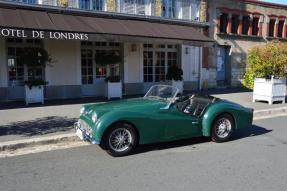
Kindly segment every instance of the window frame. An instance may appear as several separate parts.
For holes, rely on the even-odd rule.
[[[146,83],[154,83],[161,82],[161,80],[157,80],[164,78],[163,82],[164,81],[166,81],[166,76],[168,69],[169,65],[169,61],[172,60],[177,64],[179,63],[179,49],[178,45],[174,44],[143,44],[143,54],[147,52],[151,52],[152,54],[152,61],[151,66],[146,67],[145,64],[145,56],[143,55],[143,82]],[[164,66],[163,68],[161,64],[157,65],[157,61],[156,56],[157,53],[162,54],[163,52],[164,56]],[[169,59],[168,54],[170,53],[175,53],[175,55],[176,59]],[[149,68],[149,70],[152,66],[152,73],[147,73],[146,75],[145,71],[149,71],[148,69],[146,70],[144,69]],[[160,69],[164,68],[164,74],[162,73],[162,69],[158,74],[156,70],[157,68]],[[152,80],[149,80],[148,76],[152,76]],[[163,60],[161,59],[158,61],[160,62]],[[157,77],[157,76],[161,76],[162,77]]]
[[[43,46],[43,41],[38,39],[30,39],[12,38],[7,38],[6,41],[6,48],[7,54],[6,52],[7,59],[6,57],[7,73],[8,87],[19,86],[24,86],[24,81],[28,80],[29,78],[29,71],[31,71],[27,65],[21,65],[19,68],[17,65],[17,55],[17,49],[22,49],[21,51],[26,47],[37,47],[42,48]],[[12,79],[12,81],[10,77],[9,64],[9,59],[11,59],[14,58],[15,65],[16,69],[16,79]],[[44,68],[40,67],[38,68],[41,69],[41,73],[40,75],[43,80],[45,77],[45,73]],[[11,48],[15,49],[14,51],[14,55],[9,55],[9,48]],[[17,73],[20,68],[23,69],[23,75],[18,75]]]
[[[105,66],[95,62],[95,56],[96,52],[105,51],[118,51],[121,56],[122,56],[121,48],[121,44],[118,42],[99,41],[95,41],[91,42],[92,41],[85,42],[87,41],[82,41],[81,44],[81,51],[84,49],[88,49],[92,51],[92,69],[93,73],[92,78],[92,83],[88,83],[84,84],[82,80],[81,81],[82,86],[83,85],[95,84],[95,81],[98,79],[105,79],[109,74],[110,76],[109,66],[105,65]],[[121,75],[121,63],[119,63],[119,66],[111,66],[112,70],[117,67],[119,71],[119,75]],[[98,68],[103,68],[104,72],[103,71],[104,74],[103,75],[99,75],[97,74]],[[81,78],[82,79],[83,76],[82,71],[82,54],[81,56]]]

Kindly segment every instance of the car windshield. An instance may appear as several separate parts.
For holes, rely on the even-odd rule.
[[[172,86],[166,85],[155,85],[151,87],[144,97],[146,98],[150,98],[161,99],[165,100],[169,102],[173,101],[177,95],[179,91],[180,90]]]

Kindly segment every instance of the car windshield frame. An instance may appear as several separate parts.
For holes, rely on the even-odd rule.
[[[169,104],[173,102],[174,102],[175,99],[179,92],[179,89],[175,87],[168,85],[153,85],[148,91],[145,95],[144,98],[155,99],[162,100],[168,102]]]

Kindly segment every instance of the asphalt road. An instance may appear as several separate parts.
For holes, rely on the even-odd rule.
[[[113,158],[108,155],[97,146],[88,146],[40,153],[0,159],[0,191],[40,191],[44,190],[53,191],[82,191],[129,190],[133,191],[150,190],[166,190],[188,190],[221,191],[225,190],[240,191],[286,190],[287,186],[287,116],[274,118],[256,121],[252,129],[236,132],[236,139],[228,143],[216,144],[202,138],[165,144],[150,145],[141,147],[138,153],[127,157]]]

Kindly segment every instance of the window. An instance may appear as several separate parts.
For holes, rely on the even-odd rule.
[[[93,84],[93,64],[92,49],[88,49],[88,48],[86,49],[81,49],[81,66],[82,80],[82,84]]]
[[[10,47],[8,47],[8,68],[9,82],[9,86],[23,86],[24,84],[24,65],[19,62],[19,56],[22,50],[22,48]]]
[[[283,29],[285,20],[284,22],[284,20],[280,20],[278,24],[278,37],[281,38],[283,37]]]
[[[81,42],[81,54],[82,76],[82,84],[93,84],[95,78],[104,78],[108,76],[108,75],[119,76],[120,74],[120,65],[119,63],[107,65],[103,63],[97,63],[95,58],[100,55],[106,55],[107,51],[110,53],[110,52],[114,52],[114,54],[119,55],[120,55],[120,44],[117,42]]]
[[[143,55],[144,61],[144,82],[153,82],[153,52],[151,51],[144,51]]]
[[[79,8],[81,9],[85,9],[89,10],[90,8],[90,0],[79,0]]]
[[[170,45],[160,44],[154,45],[148,44],[144,44],[143,66],[144,68],[144,82],[156,82],[165,81],[166,79],[166,75],[168,67],[173,64],[177,64],[177,54],[178,56],[177,50],[177,46],[175,45]]]
[[[155,54],[155,62],[156,60],[155,67],[155,82],[165,81],[166,70],[165,55],[166,53],[163,51],[156,51]]]
[[[137,0],[136,3],[136,14],[143,15],[145,15],[145,0]]]
[[[276,20],[274,19],[270,19],[269,28],[269,37],[274,37],[274,32],[275,24]]]
[[[172,65],[176,65],[177,63],[177,52],[168,52],[168,59],[167,57],[168,61],[168,65],[167,63],[168,66],[166,67],[170,67]]]
[[[176,6],[178,10],[179,6],[180,8],[181,9],[176,11],[179,16],[180,19],[193,20],[199,21],[197,20],[199,20],[200,2],[199,0],[179,0],[174,2],[178,2]]]
[[[20,2],[31,4],[35,4],[39,2],[36,0],[17,0]]]
[[[239,21],[239,15],[232,15],[232,22],[231,33],[233,34],[237,34],[238,33]]]
[[[37,77],[35,78],[42,79],[43,77],[43,69],[40,65],[37,69],[32,69],[20,62],[20,55],[22,51],[25,51],[25,47],[29,46],[30,47],[40,47],[41,45],[41,41],[37,39],[25,39],[27,40],[16,38],[8,38],[7,41],[7,56],[8,74],[9,86],[22,86],[24,85],[24,81],[30,79],[32,75]]]
[[[162,17],[173,18],[174,18],[174,1],[172,0],[162,0]]]
[[[121,0],[121,12],[129,14],[136,14],[145,15],[145,4],[146,6],[145,0]]]
[[[242,34],[244,35],[248,35],[248,33],[250,25],[250,17],[248,16],[243,16],[242,21]]]
[[[259,18],[255,17],[254,19],[253,17],[252,26],[252,35],[257,36],[258,36],[259,28]]]
[[[220,16],[220,32],[223,33],[227,33],[227,29],[228,19],[228,14],[224,13]]]
[[[92,0],[92,9],[95,10],[101,11],[104,10],[104,2],[103,1],[105,0]]]

